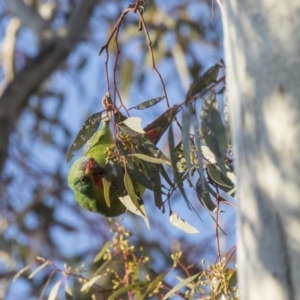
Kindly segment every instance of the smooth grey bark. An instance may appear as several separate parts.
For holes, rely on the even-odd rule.
[[[223,0],[223,18],[228,97],[230,104],[230,113],[237,178],[238,200],[238,227],[237,231],[238,275],[241,292],[241,299],[254,300],[300,299],[300,156],[299,152],[300,118],[300,1],[290,0],[281,1],[273,0]]]

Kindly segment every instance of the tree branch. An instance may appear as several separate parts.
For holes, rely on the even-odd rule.
[[[90,18],[91,13],[99,1],[97,0],[82,0],[74,10],[69,22],[64,28],[59,30],[55,36],[47,44],[36,57],[31,60],[25,68],[18,72],[13,80],[7,85],[0,98],[0,173],[2,172],[6,158],[9,138],[20,115],[23,109],[26,105],[29,97],[36,89],[67,57],[74,48],[80,37]]]
[[[29,6],[26,5],[23,0],[7,0],[6,2],[7,6],[11,13],[21,20],[22,24],[27,27],[31,29],[32,31],[38,35],[40,35],[42,31],[43,31],[49,27],[49,22],[45,21],[38,13]]]
[[[3,42],[3,68],[4,78],[3,85],[5,85],[12,81],[15,75],[15,45],[17,37],[21,24],[20,20],[18,18],[14,17],[9,21],[9,23],[7,26],[5,36]]]

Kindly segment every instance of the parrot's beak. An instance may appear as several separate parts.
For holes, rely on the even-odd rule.
[[[106,174],[106,170],[92,158],[90,158],[87,163],[84,170],[84,173],[87,174],[99,175],[104,176]]]

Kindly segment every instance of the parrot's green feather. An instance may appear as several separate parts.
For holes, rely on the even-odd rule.
[[[92,174],[85,174],[84,170],[89,158],[93,158],[101,166],[105,166],[106,162],[105,150],[113,144],[113,140],[109,126],[110,125],[105,122],[101,129],[94,136],[91,146],[85,154],[86,155],[76,160],[72,166],[69,173],[68,182],[75,195],[76,199],[80,206],[88,210],[99,213],[105,216],[110,217],[117,216],[124,213],[126,209],[119,199],[115,189],[111,188],[109,193],[110,201],[110,207],[107,206],[104,196],[103,188],[99,188],[95,183]]]
[[[102,127],[95,135],[92,142],[91,146],[88,150],[85,155],[94,158],[97,162],[97,163],[103,166],[104,166],[106,162],[105,159],[105,150],[113,144],[113,140],[111,132],[109,126],[109,124],[105,122]]]

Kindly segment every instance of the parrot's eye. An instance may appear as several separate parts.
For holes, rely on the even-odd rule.
[[[86,183],[87,182],[87,178],[83,177],[81,177],[80,180],[81,183]]]

